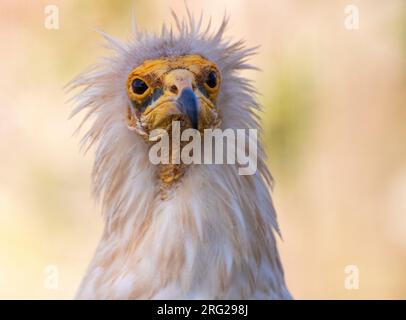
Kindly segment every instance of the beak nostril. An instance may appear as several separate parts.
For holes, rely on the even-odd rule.
[[[172,93],[177,94],[178,93],[178,89],[176,85],[172,85],[172,87],[171,85],[169,89]]]

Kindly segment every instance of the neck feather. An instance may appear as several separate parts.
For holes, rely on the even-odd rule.
[[[106,278],[117,273],[116,268],[122,268],[131,274],[142,274],[132,289],[131,296],[144,298],[159,297],[163,287],[176,283],[182,292],[189,292],[189,298],[192,292],[206,292],[199,298],[240,297],[269,297],[270,292],[277,297],[280,292],[287,295],[274,234],[277,224],[268,185],[264,178],[267,172],[263,162],[259,161],[258,173],[251,176],[240,176],[235,165],[193,165],[188,168],[180,183],[173,187],[164,201],[160,196],[157,167],[148,162],[146,144],[134,142],[134,136],[119,143],[109,145],[111,155],[99,149],[93,174],[95,191],[102,199],[106,228],[93,264],[95,268],[107,268]],[[125,150],[118,159],[114,157],[118,150]],[[123,145],[131,141],[131,147]],[[263,282],[260,292],[257,286]]]

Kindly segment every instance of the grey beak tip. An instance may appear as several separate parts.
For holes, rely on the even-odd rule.
[[[197,98],[195,94],[191,88],[187,88],[183,89],[178,99],[177,100],[180,106],[181,111],[186,114],[189,118],[191,122],[193,128],[196,129],[198,128],[198,103]]]

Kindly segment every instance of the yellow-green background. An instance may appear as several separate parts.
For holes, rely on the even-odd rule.
[[[232,21],[227,35],[246,39],[249,45],[262,45],[253,61],[263,72],[246,72],[256,83],[264,106],[263,123],[265,130],[264,142],[270,158],[269,165],[276,181],[274,196],[284,240],[280,245],[288,284],[295,298],[406,298],[406,3],[401,0],[328,1],[322,0],[206,0],[188,2],[192,11],[199,14],[202,9],[217,26],[226,10]],[[79,136],[71,136],[79,120],[67,121],[71,106],[62,88],[72,77],[105,53],[95,29],[100,29],[122,38],[129,37],[131,12],[134,5],[140,27],[158,31],[163,21],[170,22],[170,7],[184,14],[184,0],[168,1],[58,0],[42,1],[2,0],[0,4],[0,298],[72,298],[96,246],[102,227],[99,209],[90,196],[90,176],[92,152],[84,157],[78,151]],[[352,32],[344,28],[344,7],[351,2],[360,9],[360,29]],[[47,30],[44,26],[44,7],[49,4],[58,5],[60,15],[60,30]],[[345,265],[357,265],[360,272],[359,290],[345,290]],[[59,287],[54,290],[45,288],[46,268],[55,265],[59,272]]]

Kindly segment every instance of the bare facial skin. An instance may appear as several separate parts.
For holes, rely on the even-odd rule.
[[[219,72],[215,64],[197,55],[188,55],[186,56],[148,60],[137,67],[129,74],[127,82],[127,93],[130,100],[130,104],[127,109],[127,126],[142,136],[147,143],[152,144],[156,143],[157,139],[150,141],[150,132],[159,129],[164,129],[170,136],[172,133],[172,121],[179,121],[181,131],[190,128],[198,129],[202,134],[205,129],[218,128],[221,123],[217,107],[215,103],[220,87],[221,80]],[[163,197],[165,199],[165,190],[184,175],[186,167],[183,163],[178,164],[171,163],[160,166],[159,175]],[[167,152],[171,154],[175,151],[172,146]],[[179,147],[182,148],[188,141],[184,141]]]
[[[127,114],[127,123],[130,129],[137,131],[140,135],[145,135],[155,129],[164,129],[170,131],[172,121],[181,121],[181,129],[194,128],[202,132],[204,129],[218,127],[220,123],[217,107],[215,103],[220,87],[221,80],[219,71],[213,63],[197,55],[188,55],[172,58],[164,58],[146,61],[136,68],[129,74],[127,84],[127,92],[131,102]]]

